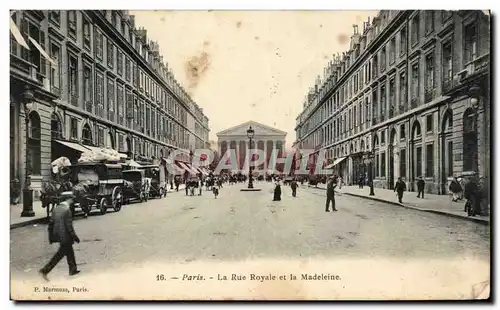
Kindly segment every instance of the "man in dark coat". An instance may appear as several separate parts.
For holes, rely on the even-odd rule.
[[[329,209],[330,201],[332,204],[332,209],[333,211],[337,211],[335,204],[335,191],[334,191],[337,185],[337,184],[334,179],[335,178],[330,178],[327,184],[327,188],[326,193],[327,191],[326,205],[325,212],[330,212]]]
[[[364,182],[364,178],[362,174],[361,173],[359,177],[358,184],[360,189],[363,189]]]
[[[274,189],[273,201],[281,201],[281,185],[280,187],[279,181],[277,181]]]
[[[298,185],[296,180],[294,179],[293,179],[290,184],[290,186],[292,190],[292,196],[295,197],[296,197],[296,193]]]
[[[180,181],[179,177],[176,176],[174,179],[175,187],[175,188],[178,193],[179,189]]]
[[[417,180],[417,189],[418,191],[417,198],[420,198],[420,194],[422,199],[424,198],[425,182],[422,176],[420,176]]]
[[[73,247],[74,242],[80,243],[80,240],[75,232],[72,221],[72,214],[70,206],[73,202],[71,198],[57,205],[53,210],[49,225],[49,243],[59,242],[60,246],[58,250],[51,259],[39,272],[44,279],[48,281],[47,276],[50,271],[55,267],[64,256],[66,256],[69,269],[69,274],[70,276],[78,274],[80,272],[77,268]]]
[[[404,191],[406,191],[406,186],[405,182],[403,182],[401,177],[399,177],[398,180],[395,185],[394,191],[397,192],[398,199],[399,203],[402,203],[402,200]]]
[[[469,181],[466,182],[464,188],[464,196],[467,201],[465,205],[465,210],[468,214],[468,216],[474,216],[480,213],[480,209],[481,195],[477,180],[475,176],[472,176]]]
[[[454,177],[450,184],[449,189],[450,191],[453,195],[452,201],[455,202],[459,200],[460,198],[460,192],[462,192],[462,187],[458,181],[456,177]]]

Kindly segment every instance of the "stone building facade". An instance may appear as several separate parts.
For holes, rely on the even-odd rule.
[[[334,170],[349,184],[355,183],[360,175],[367,176],[368,151],[373,152],[374,186],[392,189],[398,177],[402,177],[410,190],[416,190],[415,181],[420,175],[426,180],[426,193],[448,194],[448,185],[452,178],[473,171],[486,179],[490,180],[490,121],[491,117],[490,90],[490,16],[484,11],[391,11],[383,10],[371,21],[364,22],[362,32],[355,25],[349,50],[341,55],[336,55],[325,68],[324,77],[318,77],[314,86],[307,95],[302,113],[297,117],[297,144],[302,148],[326,149]]]
[[[76,160],[84,145],[88,147],[105,147],[115,149],[138,161],[152,162],[154,158],[167,157],[172,150],[181,149],[187,154],[196,148],[203,148],[208,140],[208,119],[175,78],[160,54],[158,44],[148,39],[146,29],[136,27],[134,16],[125,11],[54,11],[27,10],[11,12],[10,71],[11,179],[23,180],[26,169],[26,153],[34,191],[40,190],[41,180],[51,178],[50,162],[61,155]],[[26,123],[29,129],[28,144],[25,139]],[[29,122],[25,122],[26,106],[28,115]]]
[[[271,155],[274,149],[278,150],[278,157],[283,157],[285,150],[286,132],[268,126],[254,121],[249,121],[222,131],[217,133],[218,141],[218,153],[222,159],[228,149],[232,149],[236,151],[236,155],[239,169],[243,170],[243,173],[247,172],[245,168],[245,163],[246,157],[250,148],[249,139],[247,136],[247,131],[251,126],[255,133],[252,144],[252,148],[262,150],[266,156],[264,163],[259,166],[259,170],[270,170],[270,172],[275,168],[269,166]]]

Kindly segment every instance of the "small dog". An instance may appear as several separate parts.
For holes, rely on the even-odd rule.
[[[219,189],[217,187],[213,187],[212,190],[215,197],[216,200],[217,198],[217,197],[219,194]]]

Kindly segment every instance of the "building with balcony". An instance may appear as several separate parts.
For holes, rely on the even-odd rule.
[[[373,152],[375,186],[392,189],[398,177],[402,177],[410,190],[416,190],[415,179],[421,175],[426,181],[426,192],[444,194],[448,192],[448,183],[454,177],[473,170],[489,181],[490,173],[490,16],[481,11],[391,11],[383,10],[371,21],[364,22],[362,32],[355,26],[348,51],[341,55],[335,55],[325,68],[323,77],[319,76],[304,100],[304,109],[297,118],[296,131],[297,139],[296,144],[301,148],[325,149],[335,171],[351,184],[355,183],[360,175],[367,176],[367,166],[365,162],[367,151]]]
[[[11,178],[23,180],[26,167],[26,156],[35,191],[41,180],[51,177],[51,161],[63,155],[76,161],[82,151],[94,147],[104,147],[114,149],[137,161],[150,162],[155,158],[167,157],[172,150],[181,149],[187,154],[195,148],[203,148],[208,140],[209,130],[208,119],[179,83],[160,54],[158,44],[148,39],[146,29],[136,27],[134,16],[125,11],[52,11],[26,10],[11,12],[10,72]],[[28,142],[24,139],[26,127],[28,131]]]

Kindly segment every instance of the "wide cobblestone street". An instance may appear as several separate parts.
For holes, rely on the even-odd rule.
[[[489,227],[469,221],[407,209],[391,205],[340,194],[336,196],[338,212],[324,213],[325,191],[303,187],[298,188],[298,197],[292,198],[290,187],[282,186],[283,193],[281,202],[272,202],[272,184],[257,182],[256,187],[262,188],[261,192],[240,192],[247,184],[226,185],[221,190],[219,198],[215,200],[211,193],[204,192],[202,196],[185,196],[184,191],[169,194],[167,198],[127,205],[119,212],[79,218],[74,221],[75,228],[82,242],[74,245],[77,262],[82,273],[76,277],[90,277],[129,266],[142,266],[153,263],[187,264],[197,262],[210,263],[264,260],[297,259],[337,259],[348,260],[380,258],[403,261],[414,260],[449,260],[465,258],[489,263]],[[37,270],[46,263],[57,249],[57,245],[48,245],[46,224],[11,230],[11,247],[10,260],[12,277],[17,280],[38,278]],[[66,262],[65,258],[49,275],[50,279],[68,279]]]

